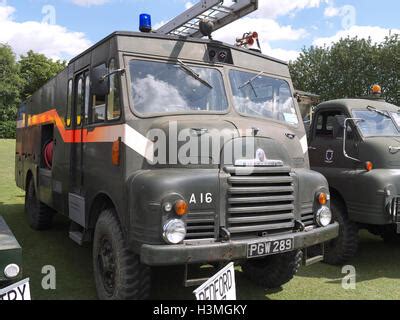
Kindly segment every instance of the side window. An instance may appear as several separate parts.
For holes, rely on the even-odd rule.
[[[69,127],[71,126],[71,122],[72,116],[71,117],[72,109],[72,94],[73,84],[72,80],[69,80],[68,83],[67,102],[67,109],[65,122],[66,122],[67,127]]]
[[[90,79],[89,75],[86,75],[85,78],[85,93],[84,104],[85,108],[84,113],[84,118],[85,116],[84,123],[87,124],[88,124],[89,120],[89,114],[90,96]]]
[[[77,84],[76,99],[76,122],[75,122],[77,126],[80,126],[82,123],[82,113],[84,102],[84,86],[83,79],[84,78],[80,77]]]
[[[114,74],[112,75],[111,75],[109,80],[110,84],[110,92],[108,96],[107,105],[107,120],[115,120],[120,118],[121,114],[121,110],[120,87],[120,77],[118,74]],[[111,59],[110,62],[109,68],[109,72],[116,70],[116,66],[115,59]]]
[[[323,112],[318,114],[317,122],[316,127],[316,135],[317,137],[328,138],[333,138],[334,134],[334,127],[336,119],[335,118],[336,115],[340,115],[343,114],[339,111],[330,111],[328,112]]]
[[[104,122],[106,117],[106,102],[107,96],[103,95],[101,96],[97,95],[93,95],[92,97],[91,112],[91,123],[97,123]],[[98,66],[104,68],[105,64]]]

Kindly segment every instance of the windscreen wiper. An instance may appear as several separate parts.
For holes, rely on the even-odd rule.
[[[258,97],[257,94],[257,93],[253,85],[254,80],[255,80],[264,73],[263,71],[259,73],[252,78],[247,81],[238,87],[239,91],[240,90],[248,85],[250,85],[256,97]]]
[[[207,81],[201,78],[202,77],[191,68],[182,61],[179,59],[177,59],[178,62],[181,68],[184,70],[190,75],[197,80],[211,89],[213,89],[213,86]]]
[[[377,109],[376,108],[371,106],[367,106],[367,110],[373,112],[374,112],[383,116],[387,118],[391,119],[390,115],[389,115],[382,111]]]

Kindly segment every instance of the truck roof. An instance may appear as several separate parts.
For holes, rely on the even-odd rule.
[[[371,106],[381,110],[391,111],[398,112],[400,107],[389,103],[382,99],[370,98],[355,98],[353,99],[341,99],[333,100],[321,103],[317,108],[320,109],[320,108],[325,109],[331,108],[335,106],[337,107],[341,107],[345,108],[349,110],[360,109],[364,109],[368,106]]]
[[[69,64],[70,64],[110,39],[114,37],[120,36],[129,37],[135,37],[159,39],[181,41],[197,43],[211,44],[215,44],[222,45],[229,48],[264,58],[266,58],[270,60],[281,64],[288,65],[288,63],[284,61],[265,55],[256,51],[251,50],[238,47],[233,45],[218,41],[214,40],[194,38],[192,37],[187,37],[168,35],[161,34],[155,33],[148,33],[128,31],[117,31],[112,33],[89,48],[77,56],[70,60]]]

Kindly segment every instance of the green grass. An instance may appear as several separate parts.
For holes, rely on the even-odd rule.
[[[15,186],[14,177],[14,168],[15,140],[0,140],[0,214],[4,217],[18,239],[23,248],[24,268],[24,276],[31,278],[32,299],[96,299],[91,260],[91,250],[90,245],[81,248],[68,238],[68,221],[63,217],[57,216],[54,227],[51,231],[41,232],[32,231],[28,226],[24,214],[24,193]],[[361,236],[361,242],[359,254],[352,263],[357,271],[357,285],[356,290],[344,290],[341,285],[343,276],[341,268],[319,264],[306,268],[302,268],[295,279],[281,289],[273,292],[264,290],[247,281],[240,272],[237,272],[237,290],[239,299],[264,299],[283,300],[288,299],[301,300],[338,299],[343,300],[366,299],[400,299],[400,251],[398,246],[392,245],[386,245],[378,238],[363,232]],[[182,268],[170,268],[154,268],[154,283],[152,291],[152,299],[193,299],[192,289],[183,288],[183,273]],[[44,291],[41,286],[42,277],[41,270],[44,265],[51,265],[55,267],[57,272],[57,289],[53,291]]]

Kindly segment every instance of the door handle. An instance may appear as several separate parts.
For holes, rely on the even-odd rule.
[[[315,147],[309,146],[309,148],[307,149],[314,151],[318,149]]]

